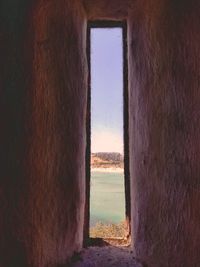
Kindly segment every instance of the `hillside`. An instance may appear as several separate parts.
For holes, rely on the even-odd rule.
[[[96,153],[92,153],[91,156],[91,167],[94,168],[123,168],[123,157],[120,153],[114,152],[109,152],[111,153],[105,152],[100,152]]]

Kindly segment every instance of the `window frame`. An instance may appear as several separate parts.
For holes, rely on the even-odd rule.
[[[88,242],[90,238],[89,234],[90,220],[90,192],[91,170],[90,162],[91,152],[91,29],[96,28],[121,28],[123,37],[123,131],[124,153],[124,175],[125,197],[125,213],[128,232],[126,237],[130,237],[131,231],[131,210],[130,177],[129,150],[129,102],[128,79],[128,60],[127,37],[127,22],[125,21],[99,20],[94,21],[88,21],[87,28],[87,51],[88,73],[88,78],[87,101],[87,105],[86,128],[86,162],[85,175],[86,179],[85,202],[85,207],[84,230],[84,246],[87,246]]]

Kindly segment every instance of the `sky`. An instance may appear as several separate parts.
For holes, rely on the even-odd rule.
[[[118,152],[123,153],[123,58],[122,35],[122,28],[93,28],[91,31],[91,150],[93,153],[98,152]]]

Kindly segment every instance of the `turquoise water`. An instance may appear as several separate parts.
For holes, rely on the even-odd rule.
[[[111,223],[118,223],[125,220],[125,202],[124,179],[124,173],[94,172],[91,172],[91,185],[90,208],[90,226],[95,226],[96,222]]]

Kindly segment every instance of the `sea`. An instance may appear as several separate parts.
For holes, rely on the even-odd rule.
[[[125,201],[124,178],[124,174],[120,172],[113,172],[91,171],[91,175],[90,208],[90,227],[96,226],[96,223],[112,223],[116,224],[121,222],[125,220]]]

